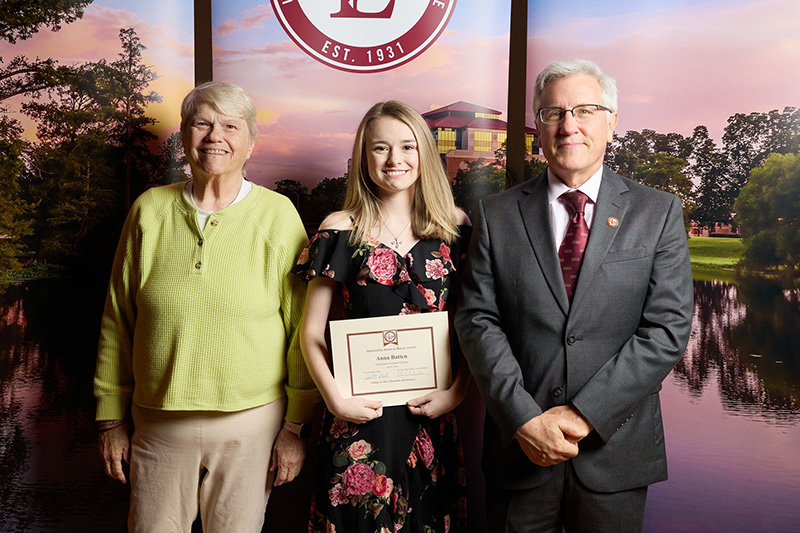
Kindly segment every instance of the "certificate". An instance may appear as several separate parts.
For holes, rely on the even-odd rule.
[[[436,390],[448,389],[451,381],[451,367],[448,316],[447,312],[426,313],[334,321],[330,321],[331,344],[334,378],[344,398],[361,397],[382,401],[385,406],[403,405],[409,400]]]

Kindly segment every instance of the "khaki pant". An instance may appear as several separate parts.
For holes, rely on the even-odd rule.
[[[189,533],[199,509],[204,533],[256,533],[261,530],[267,503],[272,486],[273,476],[268,470],[273,444],[281,428],[287,399],[282,398],[263,406],[233,413],[215,412],[164,411],[148,409],[133,405],[134,432],[131,447],[131,503],[128,523],[129,531],[137,533]]]

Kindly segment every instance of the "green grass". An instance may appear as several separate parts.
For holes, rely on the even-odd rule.
[[[66,268],[58,265],[37,263],[15,270],[0,271],[0,283],[18,282],[61,277],[67,272]]]
[[[690,256],[694,278],[700,280],[719,280],[729,282],[733,282],[735,278],[736,265],[741,257],[743,249],[742,240],[737,238],[691,237],[689,241]]]

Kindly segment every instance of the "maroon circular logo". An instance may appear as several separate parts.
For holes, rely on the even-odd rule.
[[[438,38],[448,23],[457,0],[272,0],[272,6],[277,17],[286,32],[298,46],[315,59],[329,66],[342,70],[362,73],[383,71],[398,67],[421,54]]]

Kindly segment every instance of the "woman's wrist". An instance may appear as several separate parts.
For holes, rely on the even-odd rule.
[[[103,433],[115,429],[127,423],[127,420],[103,420],[98,422],[98,432]]]

